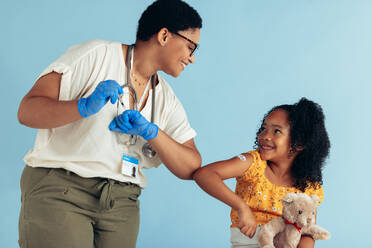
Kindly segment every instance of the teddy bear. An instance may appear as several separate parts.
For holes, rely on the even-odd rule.
[[[317,208],[319,199],[316,195],[310,196],[303,193],[288,193],[282,198],[283,209],[282,216],[274,219],[262,226],[258,234],[258,242],[261,248],[296,248],[302,235],[310,235],[315,240],[326,240],[330,238],[330,233],[323,228],[315,224],[316,206]]]

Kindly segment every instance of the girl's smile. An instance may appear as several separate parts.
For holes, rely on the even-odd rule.
[[[287,160],[290,149],[290,126],[288,120],[288,115],[287,111],[281,109],[277,109],[268,115],[265,120],[258,138],[259,148],[260,155],[263,160],[269,160],[272,162],[278,162],[283,160],[283,159]]]

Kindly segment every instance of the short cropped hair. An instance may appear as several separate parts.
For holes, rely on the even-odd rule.
[[[175,33],[179,31],[186,30],[190,28],[194,29],[198,28],[199,30],[202,26],[202,20],[200,16],[194,8],[190,6],[186,3],[180,0],[157,0],[150,5],[142,14],[140,18],[138,23],[138,27],[136,37],[137,40],[146,41],[150,39],[153,35],[158,33],[161,28],[167,28],[170,32]]]

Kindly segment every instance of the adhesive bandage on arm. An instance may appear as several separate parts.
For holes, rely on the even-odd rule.
[[[236,156],[242,161],[246,161],[246,156],[242,155],[244,154],[240,154]]]

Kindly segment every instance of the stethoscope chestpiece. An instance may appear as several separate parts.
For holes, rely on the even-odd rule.
[[[145,143],[142,148],[142,151],[145,156],[149,158],[152,158],[156,156],[156,152],[152,147],[150,143]]]

